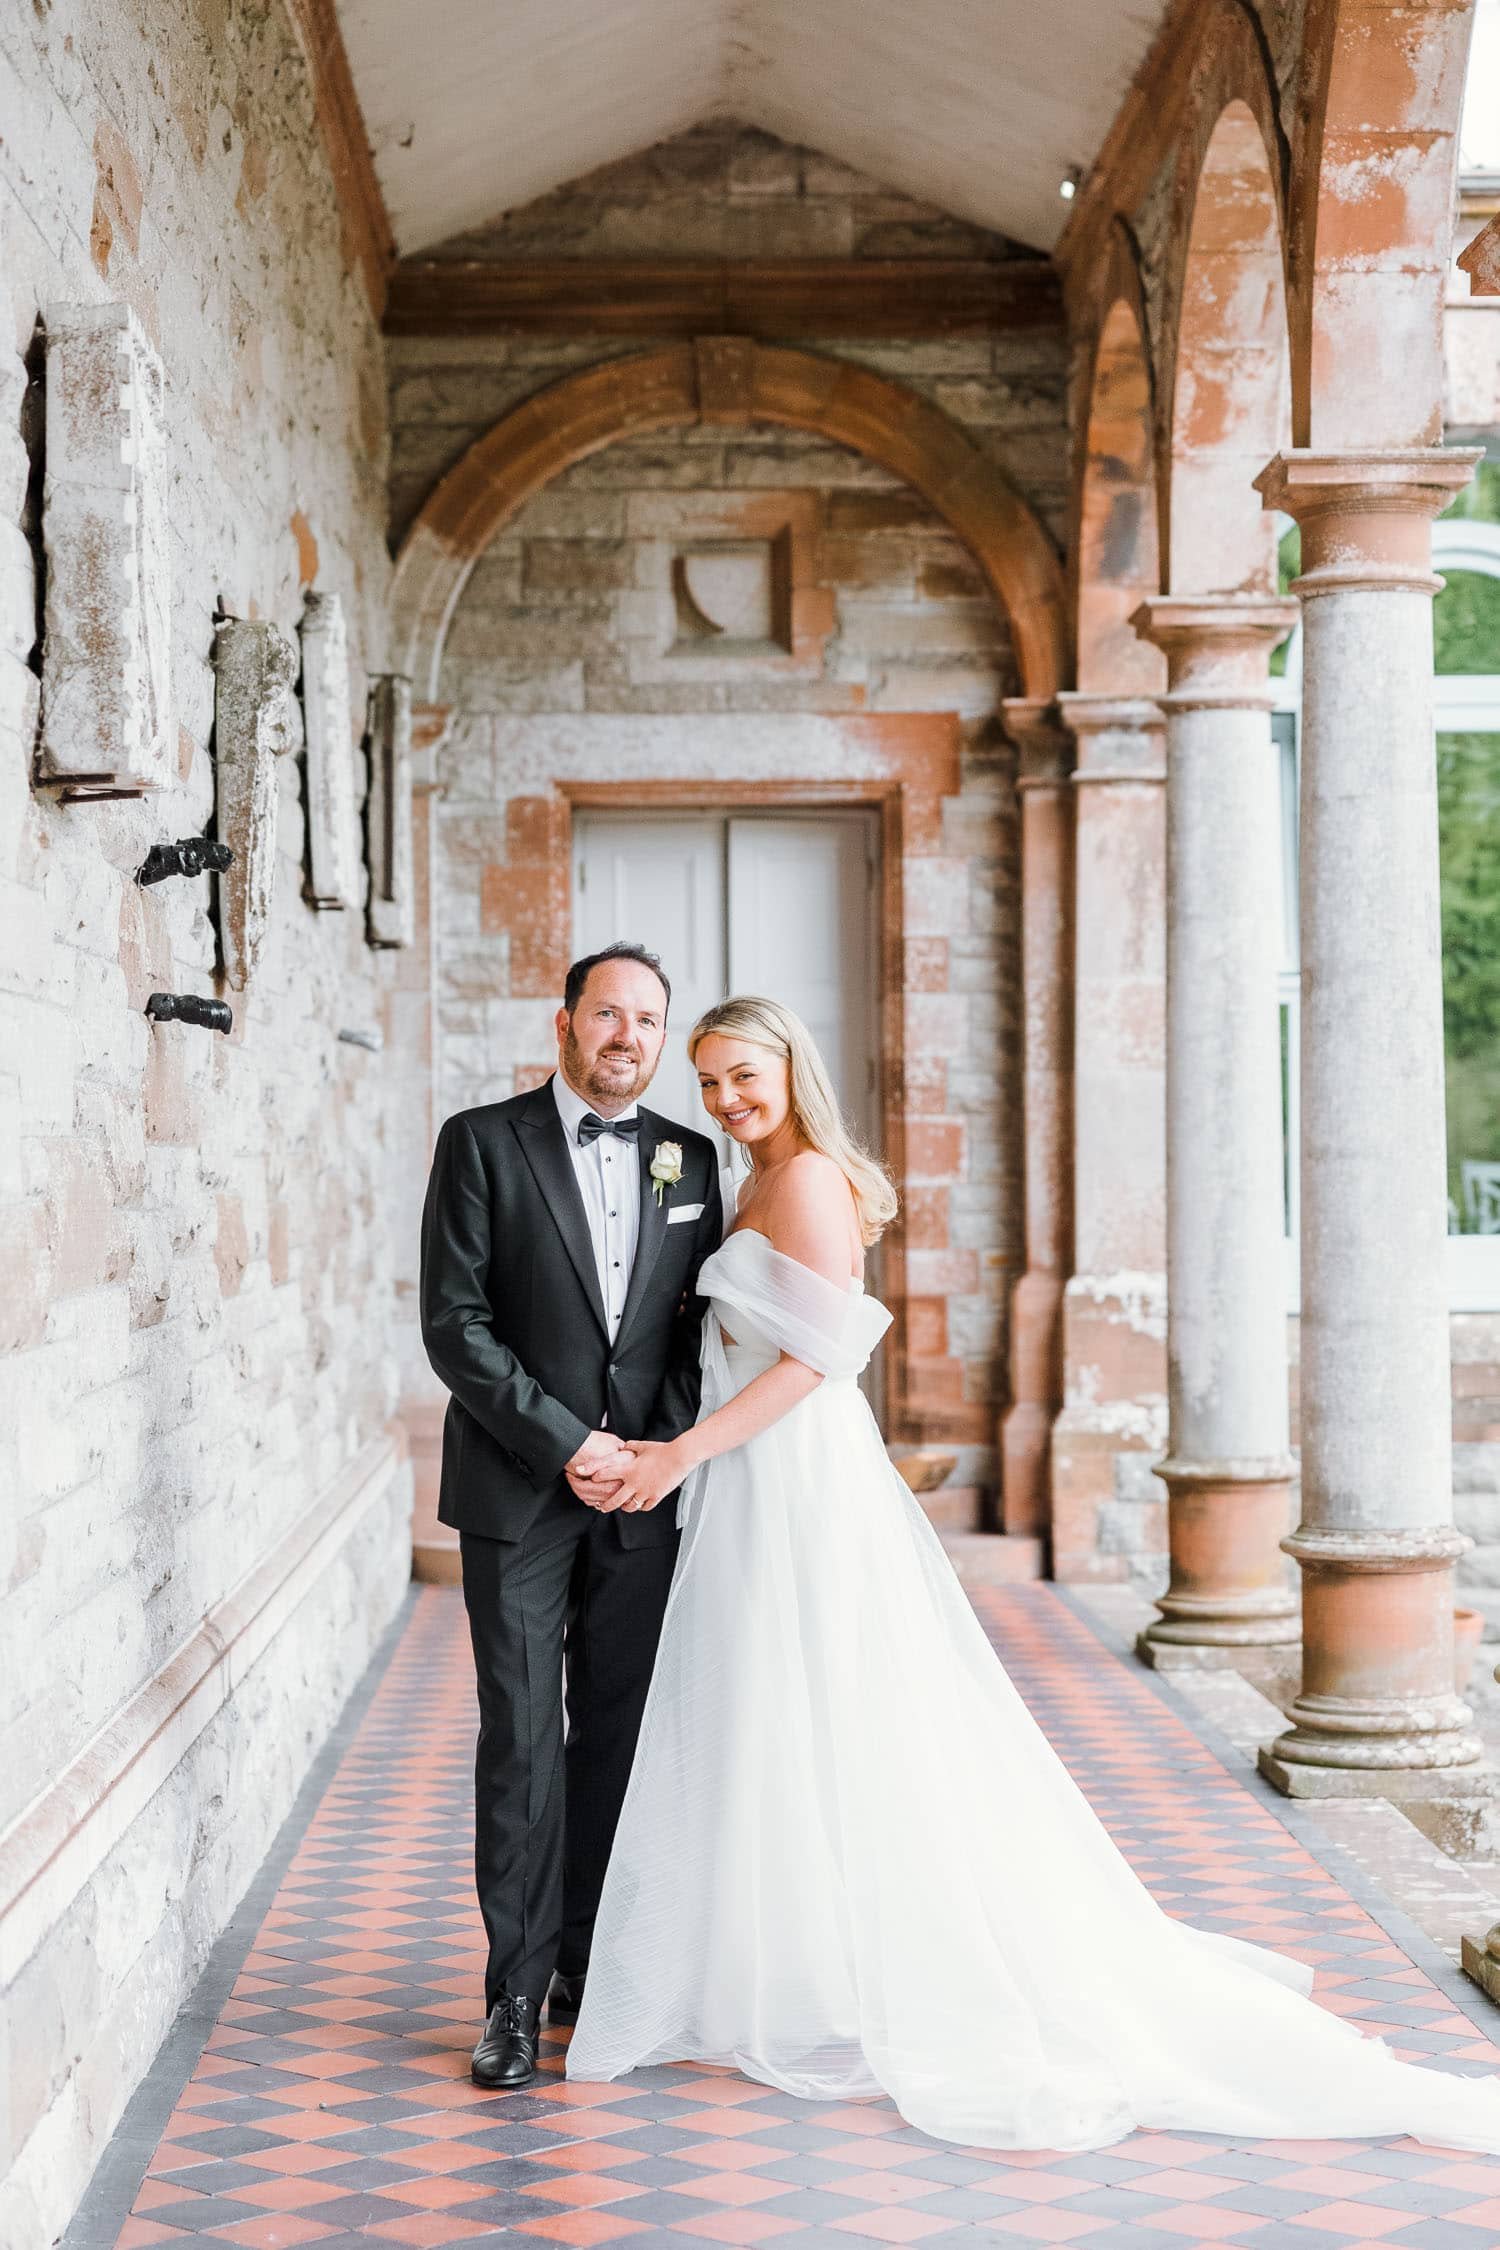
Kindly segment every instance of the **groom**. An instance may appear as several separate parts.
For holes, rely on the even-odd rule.
[[[513,2090],[533,2077],[543,1996],[556,2019],[577,2016],[601,1886],[638,1734],[677,1550],[674,1495],[649,1512],[619,1513],[609,1465],[630,1438],[671,1439],[694,1421],[699,1397],[697,1271],[723,1233],[713,1143],[638,1105],[663,1053],[670,985],[656,958],[623,942],[572,964],[556,1019],[559,1071],[536,1091],[448,1117],[437,1142],[422,1224],[421,1324],[430,1362],[451,1393],[445,1421],[439,1520],[457,1529],[481,1710],[476,1769],[476,1884],[489,1942],[484,2030],[471,2061],[476,2084]]]

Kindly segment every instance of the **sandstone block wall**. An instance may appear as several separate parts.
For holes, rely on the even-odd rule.
[[[315,914],[301,901],[302,816],[295,759],[281,760],[278,894],[267,958],[229,1037],[144,1020],[150,990],[213,990],[208,878],[140,890],[133,879],[152,842],[202,831],[213,810],[211,647],[216,606],[295,627],[305,583],[341,593],[350,621],[356,708],[378,651],[384,589],[385,401],[378,332],[344,255],[304,64],[282,9],[224,10],[186,0],[99,9],[61,0],[0,22],[0,1056],[0,1732],[0,1831],[27,1813],[236,1584],[300,1537],[337,1477],[385,1427],[395,1395],[383,1173],[390,1122],[380,1059],[336,1035],[381,1024],[393,973],[365,944],[361,914]],[[243,1682],[92,1873],[3,1992],[0,2241],[41,2246],[59,2233],[106,2136],[290,1803],[299,1779],[398,1599],[408,1570],[404,1471],[383,1484]],[[37,721],[42,417],[40,311],[51,302],[128,302],[164,365],[175,772],[167,789],[127,801],[63,804],[31,785]]]
[[[914,1353],[930,1357],[929,1430],[963,1446],[958,1482],[994,1486],[994,1421],[1005,1396],[1006,1302],[1021,1259],[1019,1171],[1018,845],[1013,755],[996,722],[999,699],[1019,688],[1005,622],[966,551],[926,502],[868,459],[798,432],[701,426],[611,446],[560,476],[509,523],[475,568],[452,620],[439,696],[456,714],[435,770],[442,789],[434,814],[437,1113],[510,1094],[550,1064],[550,1018],[566,959],[569,869],[558,823],[562,781],[710,780],[771,788],[777,780],[853,778],[866,754],[814,719],[954,711],[962,723],[959,779],[903,876],[908,1103],[923,1114],[908,1138],[907,1237]],[[1010,257],[1013,248],[808,151],[730,125],[688,133],[444,245],[437,257]],[[1060,336],[1037,332],[1000,338],[898,339],[807,345],[873,368],[931,399],[1003,467],[1060,539],[1066,503],[1065,366]],[[497,420],[544,387],[601,360],[653,348],[651,339],[392,338],[392,528],[398,538],[437,480]],[[774,518],[795,526],[796,661],[673,662],[668,569],[673,538],[766,536]]]

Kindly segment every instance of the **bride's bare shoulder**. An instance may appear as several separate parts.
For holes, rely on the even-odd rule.
[[[781,1167],[774,1181],[767,1185],[762,1226],[776,1249],[819,1271],[827,1270],[830,1278],[845,1279],[851,1270],[851,1238],[857,1241],[857,1224],[850,1183],[840,1167],[830,1158],[815,1150],[804,1150]]]

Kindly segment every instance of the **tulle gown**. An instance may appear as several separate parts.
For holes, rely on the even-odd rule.
[[[1310,1971],[1267,1950],[1178,1923],[1161,1911],[1119,1853],[1018,1697],[959,1586],[936,1535],[890,1462],[856,1379],[891,1317],[855,1283],[846,1293],[741,1228],[705,1264],[704,1415],[788,1351],[826,1376],[817,1390],[758,1438],[696,1471],[678,1506],[684,1533],[641,1733],[597,1919],[585,1996],[567,2060],[569,2078],[608,2081],[648,2063],[708,2060],[807,2099],[890,2096],[909,2123],[943,2139],[995,2148],[1082,2150],[1111,2144],[1138,2126],[1281,2137],[1414,2135],[1443,2145],[1500,2153],[1500,2080],[1413,2067],[1308,1999]]]

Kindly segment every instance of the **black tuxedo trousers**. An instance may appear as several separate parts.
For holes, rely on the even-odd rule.
[[[677,1551],[674,1495],[643,1514],[602,1514],[575,1498],[562,1472],[591,1429],[606,1426],[623,1437],[672,1438],[696,1418],[702,1305],[696,1296],[697,1269],[721,1239],[722,1221],[713,1144],[644,1109],[634,1158],[640,1233],[619,1331],[610,1343],[582,1198],[550,1084],[527,1095],[449,1118],[438,1139],[422,1225],[422,1325],[429,1358],[448,1388],[439,1517],[460,1531],[464,1594],[475,1660],[480,1719],[476,1767],[476,1885],[489,1943],[485,2012],[504,1991],[541,2001],[555,1966],[572,1975],[586,1969],[593,1921],[633,1756]],[[648,1166],[662,1140],[683,1150],[682,1179],[657,1198]]]

